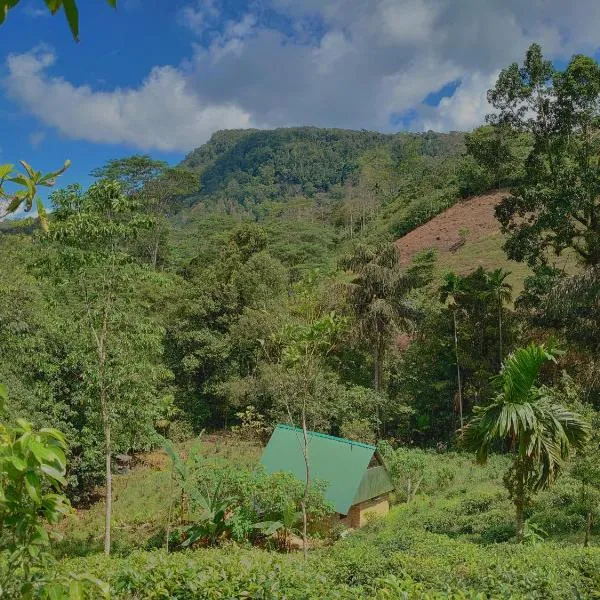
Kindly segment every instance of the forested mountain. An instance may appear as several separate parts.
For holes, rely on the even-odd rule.
[[[392,160],[398,162],[410,155],[442,157],[464,152],[464,135],[459,133],[441,134],[430,132],[423,134],[402,134],[387,135],[375,132],[304,127],[270,130],[230,130],[216,132],[207,143],[193,151],[185,158],[182,165],[200,174],[200,189],[202,196],[229,194],[237,199],[243,205],[300,193],[308,195],[329,191],[333,186],[342,185],[356,177],[361,159],[369,150],[385,148]]]

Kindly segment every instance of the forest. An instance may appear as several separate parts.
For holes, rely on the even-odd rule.
[[[145,154],[117,157],[93,170],[91,186],[60,185],[64,168],[43,175],[27,163],[0,165],[0,349],[0,598],[80,598],[596,598],[600,592],[600,228],[599,128],[600,66],[592,57],[577,55],[558,70],[533,43],[522,63],[506,66],[488,94],[490,109],[486,124],[470,132],[383,133],[307,127],[218,131],[175,167]],[[393,479],[395,507],[388,516],[350,534],[333,521],[321,481],[302,482],[284,473],[268,475],[256,465],[264,444],[278,422],[377,446]],[[401,238],[453,209],[490,194],[497,198],[489,237],[475,241],[466,220],[449,251],[425,247],[403,257]],[[67,0],[63,6],[74,37],[79,30]],[[49,207],[39,200],[40,187],[50,188]],[[304,553],[292,551],[293,539],[301,540]]]

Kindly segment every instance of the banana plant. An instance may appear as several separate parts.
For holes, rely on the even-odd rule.
[[[40,171],[36,171],[25,161],[19,161],[25,172],[15,172],[13,164],[0,164],[0,219],[23,208],[26,213],[31,211],[35,202],[41,225],[44,231],[48,231],[48,223],[47,214],[43,203],[37,194],[38,187],[51,187],[55,185],[57,177],[63,174],[69,167],[71,163],[68,159],[59,170],[45,174]],[[10,193],[5,188],[6,182],[16,185],[19,189]]]
[[[219,482],[212,491],[208,490],[203,494],[197,490],[193,495],[194,502],[202,509],[197,522],[187,529],[186,534],[186,538],[182,545],[184,548],[190,546],[201,540],[205,540],[207,544],[212,546],[216,545],[226,532],[230,531],[230,521],[233,511],[234,500],[223,495],[221,482]]]
[[[278,517],[278,519],[256,523],[252,526],[266,537],[276,535],[277,543],[278,547],[287,551],[290,549],[290,539],[292,534],[300,534],[299,524],[302,519],[302,512],[297,510],[295,504],[290,502],[285,505]]]

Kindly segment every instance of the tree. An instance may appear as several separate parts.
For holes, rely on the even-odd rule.
[[[462,278],[454,273],[445,274],[444,283],[440,291],[440,298],[443,303],[449,301],[453,320],[454,347],[456,362],[457,390],[458,398],[460,426],[462,430],[464,426],[463,413],[463,405],[462,388],[458,338],[457,315],[458,308],[457,303],[457,297],[461,290],[462,282]]]
[[[299,412],[302,432],[302,447],[305,470],[304,490],[301,505],[303,528],[302,532],[304,560],[308,555],[308,545],[307,528],[308,518],[307,507],[311,483],[310,469],[308,429],[308,420],[310,412],[318,404],[320,399],[316,393],[315,384],[315,373],[320,359],[330,353],[333,349],[335,340],[345,323],[344,319],[332,313],[305,325],[288,326],[281,334],[285,343],[283,350],[283,358],[284,364],[291,366],[300,374],[301,384],[294,394],[290,395],[286,400],[286,407],[291,425],[294,426],[294,414]]]
[[[155,269],[159,261],[159,251],[164,245],[170,225],[168,220],[181,206],[181,198],[190,195],[198,189],[198,179],[196,174],[184,168],[170,168],[166,162],[152,159],[149,155],[134,155],[120,159],[111,159],[102,167],[92,170],[91,175],[98,179],[119,181],[124,194],[138,202],[139,210],[147,215],[152,221],[151,225],[139,235],[135,245]]]
[[[523,180],[496,208],[496,215],[508,237],[505,248],[510,259],[526,262],[534,267],[547,264],[549,251],[558,255],[571,248],[586,267],[600,264],[600,169],[597,158],[600,153],[600,68],[594,59],[581,55],[574,56],[563,71],[555,70],[550,61],[544,59],[540,46],[534,43],[528,50],[523,65],[512,64],[501,72],[494,88],[488,91],[488,99],[497,112],[487,117],[493,125],[531,136],[533,144],[527,160]]]
[[[473,418],[463,430],[463,438],[467,447],[475,452],[479,462],[485,464],[494,447],[499,443],[505,443],[513,456],[512,466],[503,479],[515,506],[517,540],[522,541],[524,525],[524,510],[532,495],[538,490],[548,487],[562,470],[565,462],[575,450],[583,448],[589,436],[590,425],[577,414],[559,404],[552,389],[536,383],[545,362],[556,360],[557,352],[553,347],[533,344],[517,350],[507,358],[499,375],[495,380],[497,392],[490,404],[484,407],[475,407]]]
[[[499,352],[499,367],[501,367],[503,359],[502,315],[504,303],[510,302],[512,298],[512,286],[506,280],[512,273],[499,268],[486,273],[486,278],[490,287],[490,291],[497,305],[498,315],[498,330]]]
[[[97,402],[104,441],[106,490],[105,495],[105,553],[109,554],[111,545],[112,459],[116,433],[129,438],[129,447],[136,446],[136,436],[149,436],[169,397],[160,395],[160,385],[170,374],[159,364],[163,335],[162,328],[145,314],[145,307],[134,285],[148,274],[124,251],[138,231],[146,226],[145,217],[136,214],[134,202],[122,194],[118,183],[105,181],[92,185],[85,194],[76,185],[52,195],[54,209],[51,229],[47,237],[47,268],[43,270],[51,275],[62,292],[62,303],[70,308],[71,317],[80,333],[79,351],[84,367],[87,393],[93,402]]]
[[[401,269],[397,249],[391,244],[378,247],[360,245],[356,247],[353,253],[342,260],[342,265],[350,270],[352,279],[348,285],[348,303],[355,320],[356,330],[359,339],[367,343],[371,352],[373,364],[373,390],[380,392],[382,385],[384,360],[386,352],[399,329],[405,329],[418,317],[418,313],[408,300],[410,292],[424,285],[430,278],[432,262],[430,256],[408,269]]]
[[[523,163],[524,143],[526,136],[512,131],[509,127],[485,125],[476,129],[471,133],[465,135],[465,142],[468,155],[472,156],[480,166],[486,170],[494,187],[499,188],[504,185],[515,180],[518,172]]]
[[[74,39],[78,42],[79,36],[79,14],[76,0],[43,0],[46,6],[52,15],[56,14],[62,7],[70,29]],[[19,4],[20,0],[0,0],[0,25],[4,22],[10,9],[12,9]],[[105,0],[111,7],[116,8],[117,0]]]

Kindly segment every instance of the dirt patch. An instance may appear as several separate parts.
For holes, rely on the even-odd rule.
[[[396,242],[400,255],[400,261],[403,266],[408,265],[416,254],[421,251],[432,248],[436,249],[441,253],[457,251],[465,243],[472,243],[499,233],[500,226],[494,215],[495,206],[507,195],[507,191],[502,190],[472,198],[458,203],[426,223],[410,232]]]

